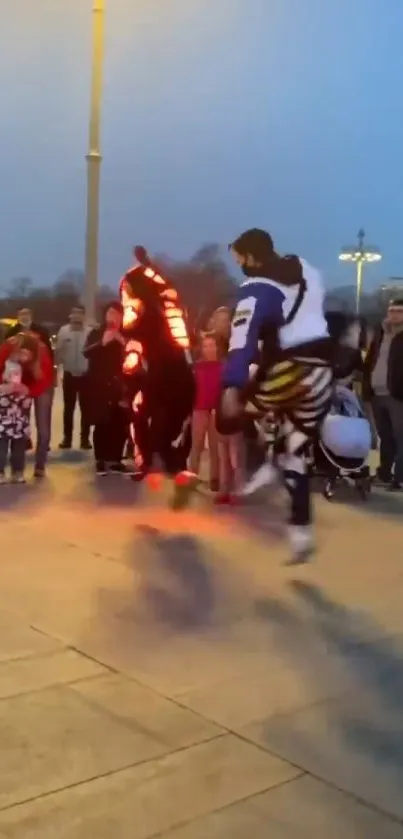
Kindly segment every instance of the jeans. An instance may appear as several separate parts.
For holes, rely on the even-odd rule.
[[[87,400],[88,396],[87,389],[88,377],[84,374],[80,376],[75,376],[65,371],[63,378],[63,389],[64,409],[63,416],[64,440],[71,446],[73,433],[73,420],[76,404],[78,399],[81,415],[81,442],[87,442],[89,437],[90,427],[86,419],[87,413]]]
[[[37,430],[37,444],[35,456],[35,465],[37,469],[44,469],[46,465],[50,441],[51,429],[52,408],[54,391],[52,387],[43,393],[34,400],[35,419]]]
[[[6,468],[9,454],[10,452],[10,462],[12,474],[23,473],[25,468],[26,454],[26,437],[11,439],[3,436],[0,440],[0,474],[4,472]]]
[[[379,475],[384,480],[390,480],[394,465],[394,478],[396,482],[403,483],[403,402],[397,400],[390,396],[375,396],[372,403],[375,424],[380,441],[380,458]]]

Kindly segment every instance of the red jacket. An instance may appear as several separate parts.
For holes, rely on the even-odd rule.
[[[40,342],[39,355],[40,376],[37,380],[32,376],[27,376],[23,374],[23,382],[28,387],[30,398],[36,398],[53,386],[54,380],[53,362],[49,351],[45,345]],[[0,347],[0,381],[2,381],[5,365],[14,349],[13,344],[9,341],[5,341]]]

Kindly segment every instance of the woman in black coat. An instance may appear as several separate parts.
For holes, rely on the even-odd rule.
[[[123,368],[125,340],[121,332],[122,322],[122,308],[118,302],[112,302],[105,309],[103,325],[92,330],[87,339],[84,354],[89,363],[88,374],[88,415],[90,424],[94,426],[93,441],[97,475],[105,475],[109,472],[118,474],[127,472],[122,462],[123,451],[127,436],[128,414],[125,399],[125,392]]]

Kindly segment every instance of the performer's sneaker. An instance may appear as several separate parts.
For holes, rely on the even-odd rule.
[[[162,491],[161,490],[163,482],[163,474],[156,472],[150,472],[146,477],[147,486],[151,491],[156,492]]]
[[[171,504],[172,508],[176,510],[182,509],[188,505],[194,492],[199,484],[200,480],[197,474],[189,471],[182,471],[175,476],[174,481],[174,492]]]
[[[147,477],[147,472],[143,470],[140,469],[136,469],[138,470],[128,472],[127,475],[130,480],[136,483],[140,483],[144,481]]]
[[[278,472],[273,465],[268,462],[264,462],[239,491],[238,495],[246,497],[254,494],[264,487],[273,485],[276,481],[278,477]]]
[[[126,475],[130,474],[129,470],[127,466],[120,462],[116,463],[110,464],[108,466],[108,472],[112,474],[121,475]]]
[[[284,564],[285,566],[289,567],[301,565],[308,563],[315,552],[315,545],[313,539],[312,530],[309,525],[303,526],[290,525],[288,532],[292,555]]]

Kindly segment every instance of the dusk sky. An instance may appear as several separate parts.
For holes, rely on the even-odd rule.
[[[130,261],[131,245],[141,241],[153,252],[165,252],[173,257],[186,257],[206,241],[224,245],[248,226],[268,228],[280,250],[296,252],[323,269],[328,284],[353,282],[353,267],[337,263],[338,247],[353,241],[360,226],[366,228],[368,241],[382,249],[384,261],[366,271],[366,288],[388,275],[403,275],[403,0],[244,0],[107,0],[101,228],[100,281],[113,286]],[[0,284],[8,284],[12,277],[30,276],[38,283],[52,283],[65,269],[83,266],[85,215],[85,169],[89,91],[91,0],[0,0],[1,21],[0,82]]]

